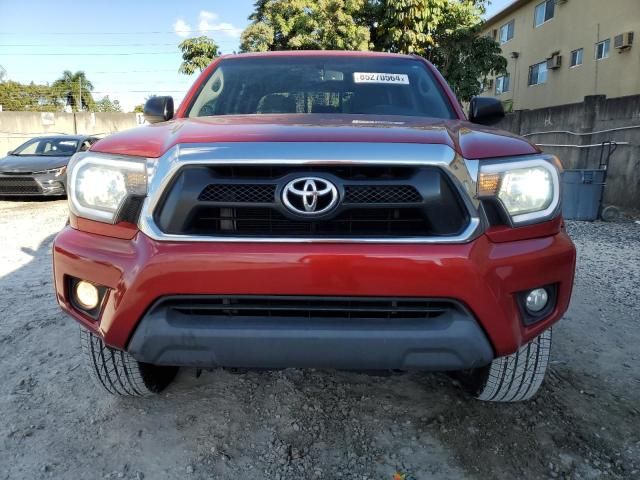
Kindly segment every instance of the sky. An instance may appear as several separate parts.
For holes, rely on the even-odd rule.
[[[126,111],[143,102],[149,94],[172,95],[178,103],[197,76],[178,74],[181,58],[177,45],[183,38],[200,35],[200,31],[214,38],[223,53],[230,53],[238,49],[240,33],[248,23],[247,17],[252,12],[253,0],[106,0],[102,1],[56,0],[0,0],[0,64],[6,71],[7,79],[21,82],[52,83],[66,70],[83,70],[93,84],[95,100],[107,95],[113,100],[118,99]]]
[[[515,0],[491,0],[491,2],[488,6],[486,11],[485,18],[487,18],[493,15],[503,9]]]
[[[107,95],[113,100],[118,99],[126,112],[152,94],[171,95],[178,104],[196,77],[177,73],[182,58],[176,45],[185,38],[205,34],[214,38],[223,53],[231,53],[238,49],[240,34],[249,22],[247,18],[253,9],[253,0],[105,0],[101,1],[57,0],[0,0],[0,66],[6,70],[6,78],[21,82],[52,83],[66,70],[76,71],[83,70],[94,87],[94,98],[99,99]],[[487,11],[488,17],[503,8],[513,0],[493,0]]]

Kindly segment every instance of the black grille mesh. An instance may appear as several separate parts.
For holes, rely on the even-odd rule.
[[[201,193],[199,197],[200,201],[222,202],[255,203],[273,203],[275,199],[275,185],[269,184],[209,184]]]
[[[201,208],[195,216],[191,234],[244,235],[331,236],[400,236],[428,234],[428,224],[419,209],[406,208],[402,209],[385,208],[367,209],[352,209],[340,214],[328,221],[301,221],[288,219],[273,208]]]
[[[0,195],[5,194],[16,194],[39,193],[42,191],[36,181],[31,178],[0,178]]]
[[[379,204],[390,203],[394,204],[403,203],[417,203],[422,201],[422,198],[418,191],[412,186],[406,185],[350,185],[345,188],[345,203],[372,204]]]

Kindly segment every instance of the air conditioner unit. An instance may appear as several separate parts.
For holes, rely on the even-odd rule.
[[[634,37],[634,32],[627,32],[614,36],[614,44],[615,48],[620,49],[620,50],[629,48],[632,46]]]
[[[556,54],[547,59],[547,69],[550,70],[554,70],[560,68],[562,63],[562,56]]]

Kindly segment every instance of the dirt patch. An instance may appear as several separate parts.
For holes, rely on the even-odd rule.
[[[640,286],[640,224],[569,223],[569,230],[578,247],[579,264],[571,310],[555,330],[551,370],[539,396],[531,403],[508,405],[482,403],[469,399],[447,375],[425,374],[378,376],[333,371],[297,370],[237,373],[217,370],[196,378],[195,370],[183,369],[174,384],[162,395],[147,400],[114,399],[93,386],[80,360],[77,326],[59,311],[53,295],[50,248],[54,234],[66,224],[66,202],[0,201],[0,415],[0,479],[68,478],[391,479],[395,472],[407,473],[407,479],[492,478],[640,478],[640,333],[640,300],[635,290]]]

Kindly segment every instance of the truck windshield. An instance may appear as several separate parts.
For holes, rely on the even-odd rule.
[[[187,110],[189,117],[244,114],[292,114],[299,113],[399,115],[431,117],[448,119],[456,118],[450,103],[437,81],[423,62],[409,58],[369,57],[316,57],[272,56],[268,57],[242,57],[223,59],[205,82]]]

